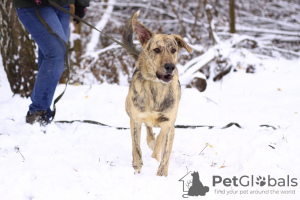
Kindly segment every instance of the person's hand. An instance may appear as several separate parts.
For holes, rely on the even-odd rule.
[[[83,18],[85,16],[86,12],[86,7],[81,6],[77,5],[75,5],[75,15],[79,17],[79,18]],[[79,22],[79,20],[74,18],[73,21],[77,22],[75,23],[78,24]]]
[[[35,4],[37,6],[44,6],[49,4],[48,0],[32,0]]]

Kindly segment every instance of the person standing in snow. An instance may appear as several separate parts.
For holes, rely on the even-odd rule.
[[[31,124],[38,122],[42,125],[46,125],[51,122],[52,112],[50,108],[56,87],[63,72],[65,67],[65,54],[67,50],[61,39],[68,43],[69,29],[69,22],[70,18],[68,14],[50,5],[48,0],[13,0],[13,5],[16,9],[19,19],[24,26],[38,45],[38,72],[33,90],[31,96],[31,100],[32,102],[27,113],[26,120],[27,123]],[[70,4],[75,4],[75,13],[78,17],[83,18],[85,14],[87,5],[89,7],[89,0],[51,0],[55,3],[70,11]],[[44,20],[60,38],[52,35],[42,23],[36,14],[35,7],[36,7],[39,13]]]

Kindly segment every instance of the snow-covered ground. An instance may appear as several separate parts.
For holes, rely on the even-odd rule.
[[[176,129],[174,144],[171,156],[168,177],[157,177],[156,173],[159,163],[151,158],[151,152],[146,143],[146,129],[142,129],[142,147],[144,164],[141,174],[135,175],[132,167],[131,142],[130,130],[120,130],[96,125],[79,123],[67,124],[52,123],[47,128],[46,134],[40,131],[39,125],[29,125],[25,123],[25,116],[31,100],[12,95],[3,67],[0,68],[0,200],[45,200],[100,199],[106,200],[183,199],[182,195],[187,193],[187,182],[192,180],[191,172],[186,176],[184,184],[179,180],[191,171],[198,171],[203,185],[209,187],[209,191],[205,196],[189,197],[195,199],[300,199],[300,77],[300,60],[267,59],[261,61],[261,65],[257,67],[255,74],[248,74],[243,70],[225,76],[222,82],[209,81],[207,89],[203,94],[194,89],[182,88],[182,96],[176,124],[185,125],[212,125],[216,128]],[[58,103],[56,120],[73,120],[88,119],[119,127],[129,127],[129,118],[125,112],[125,102],[128,86],[102,84],[98,85],[69,86],[62,100]],[[220,128],[234,121],[243,127],[240,129],[235,126],[225,129]],[[258,176],[265,177],[266,185],[260,186],[256,184]],[[213,185],[213,179],[219,176],[226,182]],[[64,89],[64,85],[58,85],[56,96]],[[233,177],[242,178],[241,182],[233,183]],[[266,124],[273,126],[276,130],[271,127],[259,127]],[[255,179],[252,185],[252,175]],[[156,134],[160,129],[155,129]]]

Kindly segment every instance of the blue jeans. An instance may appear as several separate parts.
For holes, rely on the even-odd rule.
[[[34,7],[29,7],[16,9],[19,19],[38,45],[38,72],[31,97],[32,104],[28,107],[31,114],[39,110],[47,110],[48,114],[51,113],[50,107],[52,102],[55,90],[61,76],[65,68],[64,61],[66,50],[64,43],[58,38],[50,33],[49,32],[40,21],[35,12]],[[69,15],[51,6],[46,6],[38,8],[39,13],[57,35],[59,35],[66,42],[68,42],[69,30]],[[69,10],[70,6],[64,6],[65,9]]]

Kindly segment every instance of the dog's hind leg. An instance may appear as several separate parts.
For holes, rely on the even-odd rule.
[[[155,144],[155,134],[153,132],[152,127],[146,126],[147,132],[147,143],[150,149],[153,150],[154,150]]]
[[[168,171],[169,161],[172,149],[175,132],[175,128],[174,127],[170,127],[168,131],[168,132],[165,133],[162,141],[161,158],[160,166],[159,167],[157,173],[158,176],[166,176],[168,175]]]
[[[143,164],[142,159],[142,152],[140,147],[141,131],[141,123],[138,123],[134,122],[131,118],[130,122],[132,141],[132,152],[133,160],[132,164],[134,169],[135,169],[135,174],[141,173],[140,172]]]

